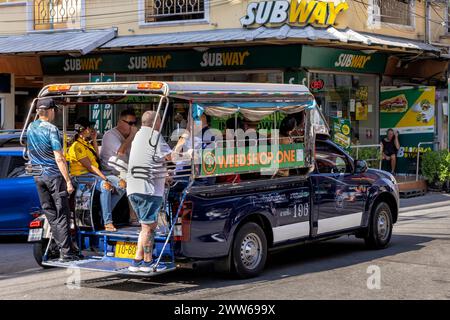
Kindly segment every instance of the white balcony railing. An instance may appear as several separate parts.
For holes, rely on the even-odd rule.
[[[373,0],[374,7],[378,8],[377,12],[379,12],[379,21],[386,23],[396,24],[400,25],[411,26],[413,25],[413,20],[414,0]]]
[[[145,0],[145,23],[175,21],[192,20],[205,19],[205,0]]]
[[[81,22],[81,4],[82,0],[34,0],[33,5],[34,17],[33,21],[34,25],[34,30],[70,29],[76,28],[80,28]]]

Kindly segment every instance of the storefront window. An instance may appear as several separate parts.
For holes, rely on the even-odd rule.
[[[345,119],[350,120],[351,127],[350,132],[352,145],[357,144],[367,145],[368,144],[378,144],[378,105],[377,101],[378,83],[378,76],[372,75],[361,75],[318,73],[311,73],[310,83],[315,85],[311,85],[311,89],[329,124],[332,124],[334,119]]]

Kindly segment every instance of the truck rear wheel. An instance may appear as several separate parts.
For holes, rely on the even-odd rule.
[[[49,239],[42,239],[41,241],[33,243],[33,255],[35,259],[39,266],[46,269],[51,267],[43,265],[42,263],[43,261],[43,257],[45,253],[48,243]],[[59,255],[53,250],[55,249],[51,247],[55,245],[51,245],[49,249],[49,253],[48,254],[50,259],[57,257]]]
[[[389,244],[392,234],[393,223],[392,214],[389,205],[384,202],[380,202],[376,207],[373,213],[370,218],[369,225],[368,235],[364,239],[366,244],[368,248],[373,249],[381,249],[385,248]]]
[[[232,263],[236,274],[242,278],[248,278],[256,276],[260,274],[264,268],[267,258],[267,241],[265,233],[259,225],[253,222],[249,222],[242,226],[235,235],[232,251]]]

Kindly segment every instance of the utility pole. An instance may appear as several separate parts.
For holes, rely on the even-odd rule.
[[[431,36],[430,25],[430,11],[431,7],[430,4],[430,0],[425,0],[425,43],[430,44],[430,42],[432,42]]]

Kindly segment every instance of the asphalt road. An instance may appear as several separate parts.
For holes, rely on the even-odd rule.
[[[400,218],[395,226],[391,245],[386,249],[378,251],[366,250],[362,241],[353,237],[345,237],[326,242],[293,248],[271,255],[265,271],[260,277],[248,280],[237,280],[224,278],[204,268],[200,270],[181,270],[149,279],[130,279],[98,272],[82,271],[79,275],[64,269],[40,269],[33,260],[31,246],[19,240],[0,239],[0,299],[228,299],[432,299],[450,299],[450,195],[432,194],[423,197],[402,200]]]

